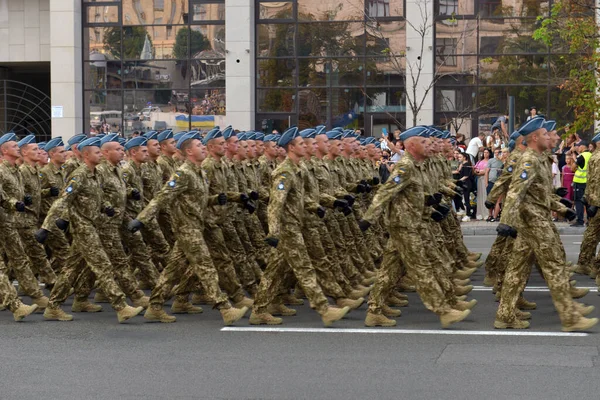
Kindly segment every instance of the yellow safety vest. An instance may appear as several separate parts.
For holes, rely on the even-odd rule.
[[[592,155],[590,152],[586,151],[580,154],[583,156],[585,161],[584,167],[582,168],[578,167],[574,175],[573,182],[578,183],[587,183],[587,174],[589,161]]]

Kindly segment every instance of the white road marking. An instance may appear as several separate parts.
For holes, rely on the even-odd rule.
[[[435,330],[401,329],[377,329],[363,328],[355,329],[333,328],[295,328],[273,327],[254,327],[223,327],[220,331],[227,332],[246,332],[281,333],[343,333],[366,334],[415,334],[438,335],[465,335],[488,336],[521,336],[544,337],[586,337],[589,333],[575,332],[571,333],[567,332],[543,332],[520,330],[502,330],[480,331],[454,330]]]
[[[526,287],[525,290],[527,292],[549,292],[549,291],[548,287],[536,286],[532,286],[530,287]],[[481,292],[492,291],[493,288],[489,287],[481,286],[474,286],[473,291],[479,291]],[[579,287],[579,286],[576,288],[581,289],[589,289],[590,292],[598,292],[598,288],[596,287]]]
[[[583,243],[581,242],[573,242],[574,245],[580,245]]]

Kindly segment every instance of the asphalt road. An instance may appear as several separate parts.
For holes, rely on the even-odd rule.
[[[474,283],[480,287],[472,294],[480,302],[467,320],[446,331],[440,329],[437,318],[423,307],[415,294],[410,294],[410,306],[403,309],[396,330],[371,330],[363,327],[366,305],[330,330],[324,331],[318,315],[306,306],[299,307],[299,316],[285,318],[283,328],[295,328],[300,331],[260,332],[240,330],[250,328],[245,318],[232,330],[222,330],[220,315],[207,307],[202,315],[180,316],[175,324],[147,323],[140,317],[120,326],[112,309],[96,314],[77,314],[74,322],[44,322],[40,313],[23,323],[14,323],[9,312],[0,312],[0,336],[2,340],[0,370],[0,399],[463,399],[542,399],[597,398],[600,388],[600,374],[597,369],[600,326],[588,335],[551,336],[560,333],[560,324],[542,280],[535,271],[525,297],[538,303],[528,334],[541,336],[521,336],[520,332],[494,331],[492,326],[497,305],[490,290],[482,288],[483,269],[474,274]],[[494,238],[490,236],[466,237],[468,248],[487,253]],[[569,259],[575,261],[581,236],[562,236]],[[600,315],[600,299],[594,291],[582,300],[597,307],[592,316]],[[593,280],[578,276],[579,286],[594,287]]]

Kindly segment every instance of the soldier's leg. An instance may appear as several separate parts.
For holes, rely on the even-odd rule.
[[[324,222],[322,220],[317,226],[320,240],[326,255],[330,261],[330,270],[337,282],[345,293],[348,294],[354,289],[351,284],[348,278],[346,277],[340,264],[342,257],[340,256],[332,238],[330,235]],[[335,240],[342,240],[341,237],[335,237]]]
[[[155,266],[160,270],[166,265],[166,259],[170,250],[170,246],[166,240],[160,227],[157,221],[153,219],[144,226],[141,231],[143,239],[146,244],[146,247],[149,251]]]
[[[348,216],[339,215],[338,221],[341,230],[344,235],[347,248],[350,252],[353,264],[361,275],[361,280],[364,279],[364,272],[368,270],[372,265],[372,261],[365,249],[358,243],[357,235],[360,231],[352,214]]]
[[[383,255],[383,260],[378,270],[375,283],[369,297],[368,306],[368,311],[375,314],[381,314],[382,309],[393,290],[399,278],[403,273],[404,266],[398,251],[391,240],[388,240]]]
[[[0,306],[7,308],[12,312],[16,311],[22,303],[21,302],[14,287],[6,275],[0,272]]]
[[[507,237],[503,236],[497,236],[485,261],[486,278],[490,277],[489,278],[492,285],[494,285],[498,275],[498,271],[499,265],[498,263],[505,245],[506,245]]]
[[[51,286],[56,282],[56,276],[48,260],[46,252],[43,245],[36,241],[35,237],[36,227],[22,227],[17,229],[27,255],[30,261],[34,273],[37,273],[41,282]]]
[[[256,211],[257,215],[262,227],[264,232],[267,233],[268,231],[268,217],[267,210],[268,204],[262,201],[260,201],[258,207]]]
[[[246,223],[246,228],[251,241],[253,246],[256,250],[255,256],[257,263],[265,265],[266,263],[266,258],[269,251],[269,247],[264,241],[266,235],[255,213],[251,214],[244,210],[242,214],[245,219]]]
[[[254,247],[250,238],[244,222],[240,213],[235,214],[235,221],[234,226],[240,240],[244,248],[249,265],[254,275],[254,279],[256,283],[256,290],[258,287],[258,283],[262,276],[262,270],[257,258],[258,256],[259,250]],[[271,249],[266,249],[267,255],[263,255],[261,254],[259,258],[263,264],[261,266],[266,266],[266,260]]]
[[[577,263],[580,267],[597,269],[596,268],[594,261],[598,244],[600,241],[600,218],[595,217],[589,220],[589,225],[585,230],[582,242],[580,248],[579,258]]]
[[[175,237],[173,232],[172,222],[170,214],[161,211],[158,215],[158,223],[162,231],[164,237],[171,248],[175,242]]]
[[[221,226],[223,234],[228,250],[241,284],[248,293],[256,293],[257,282],[254,275],[254,270],[251,264],[254,259],[250,256],[246,254],[246,250],[243,245],[235,227],[231,221],[226,221]]]
[[[326,218],[327,229],[330,237],[337,238],[334,242],[338,252],[339,257],[339,262],[345,275],[354,287],[355,286],[362,283],[364,278],[356,266],[358,264],[363,264],[364,261],[353,245],[353,238],[348,228],[345,232],[342,227],[347,227],[345,220],[340,220],[337,215],[336,215],[331,218]],[[339,217],[343,218],[340,213]]]
[[[144,241],[140,232],[132,233],[127,229],[124,223],[120,228],[120,234],[123,241],[129,252],[130,257],[129,264],[132,270],[139,269],[143,279],[149,284],[152,289],[155,286],[158,279],[159,273],[151,258],[149,251]]]
[[[62,231],[57,229],[49,231],[48,237],[45,244],[50,250],[52,254],[51,261],[51,266],[54,271],[58,274],[66,263],[67,257],[69,250],[69,243],[66,237]]]
[[[19,283],[19,288],[28,296],[34,299],[43,298],[43,294],[39,287],[39,284],[32,271],[31,265],[23,247],[20,237],[16,229],[6,225],[3,228],[2,236],[4,243],[4,247],[8,260],[8,269],[12,271],[16,277]]]
[[[371,256],[371,254],[366,245],[366,238],[363,233],[358,226],[357,221],[353,214],[349,214],[346,218],[347,223],[354,238],[354,243],[358,251],[362,256],[365,264],[357,265],[357,267],[363,276],[367,271],[371,271],[375,269],[374,262]]]

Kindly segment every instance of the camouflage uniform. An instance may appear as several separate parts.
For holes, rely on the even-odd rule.
[[[69,221],[73,239],[65,265],[59,276],[50,296],[49,308],[59,308],[69,295],[69,291],[86,265],[91,269],[99,283],[99,287],[108,298],[113,308],[118,311],[126,307],[125,296],[113,278],[113,268],[98,234],[97,228],[103,205],[103,194],[96,171],[92,171],[84,165],[72,173],[69,181],[60,198],[51,207],[42,227],[49,231],[59,217]]]
[[[20,307],[22,303],[17,295],[17,293],[14,287],[7,276],[1,271],[5,269],[0,267],[0,305],[7,308],[12,312],[16,311]],[[1,260],[0,263],[4,263]]]
[[[36,167],[25,163],[19,169],[21,175],[24,193],[32,197],[32,204],[26,207],[26,211],[16,216],[17,229],[24,247],[32,266],[34,274],[37,274],[42,282],[50,285],[54,284],[56,280],[56,276],[48,260],[44,246],[35,240],[35,233],[38,229],[40,209],[42,197],[50,197],[50,189],[41,189],[39,173]]]
[[[267,212],[269,193],[269,189],[271,185],[271,175],[277,166],[276,160],[269,160],[264,154],[258,158],[259,165],[258,170],[260,184],[258,188],[260,196],[257,214],[265,233],[268,231],[268,219]]]
[[[518,234],[514,244],[513,253],[506,270],[500,303],[496,316],[497,320],[510,323],[516,318],[515,313],[516,301],[524,285],[525,275],[524,271],[527,267],[533,253],[547,282],[554,303],[563,325],[571,325],[578,322],[582,316],[575,311],[569,288],[568,276],[565,272],[565,264],[560,245],[552,227],[553,223],[550,218],[552,189],[551,176],[544,165],[544,156],[528,148],[515,166],[515,174],[511,182],[505,203],[506,212],[502,214],[501,222],[516,229]]]
[[[600,241],[600,217],[596,216],[588,220],[589,224],[584,233],[583,240],[581,244],[578,261],[578,265],[584,267],[588,267],[597,272],[600,266],[600,258],[596,256],[596,252],[597,246]],[[600,151],[595,151],[588,162],[587,185],[585,191],[585,196],[588,203],[593,206],[600,207]]]
[[[174,232],[171,219],[170,209],[167,205],[164,210],[160,210],[157,220],[166,240],[170,246],[174,245],[175,240],[173,232]],[[177,161],[172,157],[162,155],[156,160],[162,172],[162,183],[164,184],[169,181],[170,177],[172,176],[179,166]]]
[[[53,224],[46,240],[45,245],[51,250],[51,266],[55,272],[59,272],[65,264],[67,255],[69,250],[69,242],[63,231]],[[56,167],[53,163],[49,163],[40,170],[40,182],[42,190],[48,190],[53,187],[60,189],[64,188],[65,181],[66,177],[64,168],[60,167]],[[40,224],[43,222],[52,204],[56,201],[57,197],[52,197],[48,196],[42,198],[40,213]]]
[[[371,205],[363,217],[367,222],[374,223],[384,211],[388,212],[390,239],[390,246],[394,246],[398,252],[393,255],[402,262],[383,262],[377,274],[377,279],[369,300],[369,312],[380,314],[384,304],[399,275],[399,270],[403,265],[414,278],[416,289],[426,307],[439,315],[451,309],[440,283],[443,279],[447,279],[443,270],[432,261],[432,257],[428,254],[435,242],[430,242],[431,237],[429,224],[431,209],[424,206],[424,165],[417,163],[409,153],[405,153],[394,168],[388,181],[380,187]],[[385,252],[391,252],[388,247]]]
[[[219,288],[219,276],[211,259],[209,251],[203,237],[205,217],[207,207],[217,204],[217,195],[209,195],[207,177],[200,167],[186,161],[176,172],[171,179],[136,218],[144,224],[157,217],[159,211],[169,205],[175,230],[176,240],[168,260],[167,265],[161,274],[158,282],[151,295],[150,303],[153,308],[161,308],[177,283],[183,286],[191,286],[191,283],[182,282],[182,278],[189,275],[186,270],[191,270],[194,278],[199,281],[206,295],[215,302],[218,308],[231,308],[226,296]]]
[[[266,233],[263,228],[256,212],[252,214],[248,214],[246,221],[246,226],[254,247],[257,251],[258,254],[268,254],[269,251],[268,246],[264,241]],[[252,191],[259,192],[260,182],[258,167],[254,161],[250,160],[243,161],[245,165],[242,170],[245,175],[247,184],[246,190],[248,194]],[[256,205],[260,208],[260,203]],[[260,192],[259,194],[259,200],[260,198]]]
[[[317,205],[310,203],[305,203],[302,169],[288,158],[281,163],[273,173],[268,210],[269,236],[279,238],[279,243],[276,252],[270,260],[261,281],[254,305],[253,312],[257,314],[265,313],[269,305],[282,290],[284,284],[286,269],[289,265],[300,286],[309,300],[311,308],[322,314],[327,311],[328,303],[321,288],[317,282],[317,276],[309,257],[302,234],[303,219],[305,208],[315,210]]]
[[[64,163],[63,167],[64,175],[66,179],[70,178],[70,175],[78,168],[84,164],[81,160],[74,156],[73,156]]]
[[[0,164],[0,185],[2,189],[0,196],[3,208],[6,211],[0,219],[0,235],[8,261],[8,269],[13,272],[19,282],[20,287],[24,293],[34,299],[39,298],[43,296],[37,280],[32,272],[32,268],[17,230],[18,222],[18,218],[15,214],[16,212],[15,205],[17,201],[23,201],[24,195],[21,175],[17,167],[12,165],[8,161],[4,160]]]

